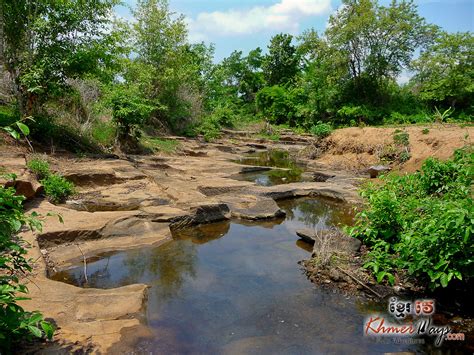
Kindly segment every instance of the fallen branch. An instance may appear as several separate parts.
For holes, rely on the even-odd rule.
[[[82,250],[78,244],[76,244],[76,245],[80,251],[83,257],[84,269],[84,274],[86,283],[88,283],[87,272],[87,263],[86,258]]]
[[[365,288],[372,292],[375,295],[380,298],[383,298],[383,296],[378,293],[374,290],[358,279],[350,273],[347,271],[343,269],[338,266],[335,267],[350,277],[355,281]]]

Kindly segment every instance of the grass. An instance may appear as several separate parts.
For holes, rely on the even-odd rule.
[[[175,153],[180,146],[180,142],[175,140],[152,137],[142,137],[142,143],[145,147],[149,148],[155,152],[160,152],[164,153],[169,154]]]

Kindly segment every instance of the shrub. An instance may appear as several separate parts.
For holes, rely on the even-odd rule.
[[[24,243],[17,234],[21,230],[26,227],[33,229],[41,229],[41,223],[34,215],[26,216],[23,211],[22,204],[24,197],[16,195],[16,191],[12,188],[7,189],[0,187],[0,287],[0,352],[10,353],[14,345],[21,341],[30,340],[35,337],[44,337],[51,338],[54,331],[52,325],[45,321],[39,312],[26,312],[17,302],[26,298],[19,295],[29,292],[26,286],[20,282],[19,276],[32,270],[31,266],[25,257],[27,252],[24,247]]]
[[[104,122],[102,121],[96,121],[91,128],[91,134],[94,140],[101,145],[106,147],[114,145],[115,138],[117,134],[117,130],[111,121]]]
[[[348,229],[351,235],[361,239],[370,249],[364,266],[373,272],[380,282],[386,278],[392,285],[395,279],[394,274],[407,274],[420,283],[433,289],[446,286],[455,279],[467,282],[474,276],[474,204],[470,191],[473,180],[473,172],[474,156],[472,148],[465,148],[455,152],[453,159],[443,162],[429,158],[423,165],[421,172],[399,176],[391,174],[382,177],[383,185],[367,185],[360,194],[367,199],[367,207],[356,216],[355,226]]]
[[[398,130],[395,130],[393,135],[393,139],[396,145],[404,146],[408,146],[409,144],[409,135],[407,132],[401,131],[397,129]]]
[[[427,135],[425,134],[429,134],[430,130],[428,128],[424,128],[422,131],[422,134]]]
[[[67,180],[63,177],[57,174],[51,174],[44,179],[40,181],[44,187],[46,196],[54,203],[61,203],[65,201],[69,196],[75,193],[75,187],[73,183]]]
[[[331,126],[331,125],[325,123],[317,122],[319,123],[311,127],[310,132],[320,138],[324,138],[330,135],[333,130]]]
[[[47,160],[40,157],[35,157],[28,161],[27,166],[30,171],[35,174],[37,179],[41,180],[45,178],[49,175],[50,175],[50,168],[49,164]]]

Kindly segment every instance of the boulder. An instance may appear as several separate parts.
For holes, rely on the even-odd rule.
[[[232,216],[236,218],[240,218],[250,220],[255,220],[273,218],[281,217],[285,216],[285,212],[279,208],[279,207],[273,199],[259,196],[243,195],[235,196],[231,195],[220,197],[220,201],[225,203],[229,206]]]
[[[375,178],[382,173],[386,172],[391,170],[391,168],[387,166],[381,165],[377,165],[373,166],[370,166],[366,171],[370,176],[370,178]]]

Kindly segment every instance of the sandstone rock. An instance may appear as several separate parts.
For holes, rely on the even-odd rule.
[[[370,176],[370,178],[375,178],[380,174],[391,170],[391,168],[387,166],[381,165],[377,165],[375,166],[371,166],[366,170],[367,172]]]
[[[247,195],[239,195],[237,196],[228,195],[220,197],[220,201],[226,203],[229,207],[233,217],[251,220],[266,219],[271,218],[282,217],[286,214],[279,207],[273,199],[263,197]]]
[[[330,173],[322,172],[315,172],[311,175],[313,175],[313,181],[318,182],[325,182],[329,179],[334,178],[336,175]]]

